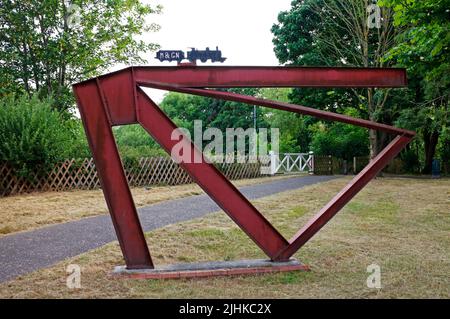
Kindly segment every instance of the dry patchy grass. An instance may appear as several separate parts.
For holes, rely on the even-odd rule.
[[[19,297],[32,298],[101,298],[197,298],[201,297],[234,298],[288,298],[297,297],[378,298],[429,297],[448,298],[450,294],[450,265],[449,261],[450,243],[450,180],[423,180],[392,178],[384,178],[373,181],[309,242],[295,256],[311,266],[312,272],[301,272],[201,279],[159,280],[112,279],[108,275],[115,265],[124,264],[117,242],[62,262],[53,267],[41,270],[0,285],[0,297],[9,298]],[[213,260],[226,260],[263,257],[261,251],[221,212],[203,218],[168,226],[145,234],[156,264]],[[344,178],[266,197],[253,202],[275,225],[284,235],[290,236],[349,180]],[[70,262],[82,266],[82,289],[67,289],[65,268]],[[373,263],[380,265],[382,274],[382,290],[366,288],[367,266]]]
[[[102,191],[98,190],[81,190],[58,192],[50,192],[34,193],[23,195],[0,198],[0,236],[17,232],[30,230],[53,224],[77,220],[82,218],[104,214],[108,212]],[[135,203],[137,207],[145,206],[162,201],[196,195],[204,192],[195,184],[188,184],[188,185],[152,187],[148,189],[141,187],[132,188],[132,192]],[[241,186],[248,185],[286,178],[288,176],[271,177],[233,181],[236,186]]]

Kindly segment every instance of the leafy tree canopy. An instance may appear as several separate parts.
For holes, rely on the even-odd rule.
[[[73,99],[69,84],[97,75],[114,65],[140,63],[145,61],[141,54],[158,48],[156,44],[147,42],[138,36],[145,32],[158,30],[158,25],[147,23],[149,15],[160,12],[161,7],[153,7],[138,0],[113,0],[109,1],[79,0],[66,1],[54,0],[31,1],[15,0],[0,0],[0,96],[16,93],[26,93],[39,92],[40,96],[53,96],[56,107],[64,111],[73,105]]]
[[[389,51],[385,58],[387,60],[395,60],[398,66],[407,67],[410,80],[410,86],[414,91],[412,102],[408,108],[403,109],[396,121],[397,125],[418,131],[422,137],[421,141],[425,150],[424,159],[425,164],[422,171],[426,173],[430,172],[433,158],[437,149],[443,161],[450,161],[450,118],[449,114],[450,92],[450,0],[410,0],[406,1],[394,0],[379,1],[380,5],[392,8],[394,12],[394,25],[401,30],[397,38],[396,45]]]

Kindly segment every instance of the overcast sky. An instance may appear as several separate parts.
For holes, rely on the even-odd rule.
[[[161,26],[161,30],[155,33],[146,34],[147,41],[161,44],[161,49],[170,50],[179,50],[188,51],[190,46],[201,50],[209,47],[214,50],[217,45],[227,59],[224,63],[216,63],[220,65],[279,65],[273,51],[271,27],[277,20],[277,16],[280,11],[289,9],[291,0],[159,0],[144,1],[153,4],[160,4],[164,7],[161,15],[149,15],[149,22],[155,22]],[[156,90],[145,90],[157,103],[162,100],[164,92]],[[160,62],[154,58],[155,53],[151,53],[149,60],[149,65],[176,65],[176,62]],[[210,63],[198,63],[205,66]]]

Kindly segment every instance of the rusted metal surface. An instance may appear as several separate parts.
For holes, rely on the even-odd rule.
[[[296,252],[334,216],[371,180],[411,141],[411,137],[399,135],[381,152],[354,178],[325,206],[296,233],[290,241],[289,245],[286,249],[282,250],[275,260],[286,260]]]
[[[184,149],[190,149],[191,158],[191,162],[185,162],[177,161],[192,177],[196,182],[235,222],[270,258],[274,258],[280,251],[288,246],[288,243],[280,234],[265,218],[240,192],[229,180],[212,165],[203,160],[203,155],[193,143],[187,139],[183,139]],[[137,100],[139,105],[138,118],[139,122],[169,154],[173,146],[180,141],[171,139],[171,134],[177,127],[145,93],[139,87]],[[197,163],[195,162],[195,158],[202,160]]]
[[[154,268],[146,243],[127,181],[114,139],[107,110],[107,106],[102,98],[101,89],[98,81],[93,80],[75,86],[74,91],[77,98],[77,102],[91,150],[93,155],[100,182],[123,254],[127,265],[129,269],[148,268]],[[133,104],[124,107],[133,107]]]
[[[337,121],[386,132],[397,136],[384,150],[288,242],[263,216],[214,166],[204,161],[181,162],[181,165],[205,191],[247,234],[273,261],[286,261],[318,231],[410,142],[415,133],[386,125],[311,108],[208,89],[216,87],[401,87],[407,84],[405,71],[401,69],[316,68],[286,67],[208,67],[181,66],[177,67],[132,67],[74,85],[74,91],[105,196],[128,269],[153,268],[153,266],[126,180],[111,129],[113,125],[140,123],[169,154],[173,146],[179,142],[171,139],[172,131],[177,127],[142,90],[142,86],[252,104],[314,116],[326,120]],[[204,158],[201,153],[189,139],[183,139],[194,158]]]
[[[182,67],[133,67],[136,82],[142,86],[147,82],[177,85],[181,87],[201,88],[228,87],[402,87],[407,85],[406,75],[404,69],[350,68],[315,67],[257,67],[199,66],[191,67],[186,66]]]
[[[273,108],[316,117],[325,120],[335,121],[386,132],[392,134],[400,134],[408,136],[414,136],[415,132],[371,121],[356,118],[336,113],[314,109],[309,107],[274,101],[238,94],[231,92],[226,92],[207,89],[197,89],[180,87],[172,85],[164,85],[157,83],[151,83],[147,82],[143,86],[165,90],[173,91],[225,100],[232,101]]]

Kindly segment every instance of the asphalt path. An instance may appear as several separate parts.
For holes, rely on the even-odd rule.
[[[74,221],[47,226],[36,230],[7,235],[0,238],[0,283],[42,268],[48,267],[67,258],[72,257],[99,247],[116,240],[116,236],[109,215],[102,215]],[[147,232],[168,225],[200,217],[221,210],[208,196],[203,194],[158,203],[138,209],[139,216],[143,230]],[[259,198],[290,190],[297,189],[310,185],[330,180],[336,177],[328,176],[304,176],[300,177],[294,177],[247,186],[238,189],[250,200]]]

